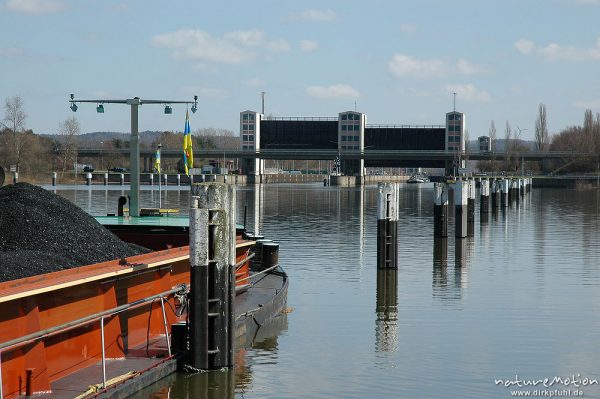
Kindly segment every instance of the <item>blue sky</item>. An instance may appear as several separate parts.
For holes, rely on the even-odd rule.
[[[72,115],[67,102],[70,92],[80,99],[140,97],[150,99],[186,100],[199,95],[199,110],[191,119],[192,130],[204,127],[228,128],[238,133],[239,112],[246,109],[260,110],[260,91],[266,91],[266,113],[276,116],[336,116],[338,112],[356,109],[368,114],[368,123],[395,124],[443,124],[445,112],[452,109],[452,92],[457,92],[457,109],[466,113],[470,139],[487,133],[493,119],[502,138],[506,120],[523,130],[523,138],[532,138],[538,105],[542,102],[547,106],[549,129],[553,134],[570,125],[581,124],[585,108],[600,112],[600,0],[476,0],[364,1],[342,0],[297,1],[289,0],[221,1],[150,1],[0,0],[0,97],[22,95],[28,115],[27,127],[39,133],[56,133],[59,123]],[[81,105],[76,114],[84,131],[129,131],[129,112],[125,106],[105,105],[105,115],[96,114],[94,105]],[[185,107],[175,106],[172,115],[164,115],[160,107],[147,105],[140,110],[140,130],[183,130]]]

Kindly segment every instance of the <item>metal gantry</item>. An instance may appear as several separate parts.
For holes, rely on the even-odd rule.
[[[138,108],[143,104],[159,104],[165,106],[165,114],[171,109],[170,104],[186,104],[191,105],[192,112],[195,113],[197,109],[197,96],[194,96],[194,101],[149,100],[142,99],[138,97],[127,99],[114,99],[104,100],[100,99],[90,100],[76,100],[71,93],[69,102],[71,103],[70,109],[75,113],[78,108],[77,103],[93,103],[98,104],[97,108],[97,112],[104,113],[104,104],[123,104],[131,106],[131,133],[129,153],[130,155],[130,185],[129,216],[139,216],[139,179],[140,175],[139,168],[140,154],[138,124]]]

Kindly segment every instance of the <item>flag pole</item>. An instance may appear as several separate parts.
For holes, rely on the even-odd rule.
[[[161,148],[162,146],[160,142],[158,145],[158,154],[159,158],[158,169],[158,178],[159,198],[159,214],[160,212],[160,208],[162,207],[161,200],[162,202],[161,189],[161,158]]]

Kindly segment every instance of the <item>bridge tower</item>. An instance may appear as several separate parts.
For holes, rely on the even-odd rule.
[[[260,159],[255,156],[260,150],[260,122],[263,118],[263,114],[253,111],[248,110],[240,112],[240,135],[242,150],[251,152],[251,157],[242,159],[242,173],[243,173],[249,176],[254,176],[254,182],[259,183],[264,170],[264,160]]]
[[[366,114],[353,111],[346,111],[338,114],[338,151],[340,162],[341,172],[346,175],[351,175],[363,177],[365,173],[364,160],[344,160],[344,155],[350,153],[362,153],[364,150],[364,135],[367,118]]]
[[[466,164],[464,157],[465,149],[465,126],[466,128],[465,114],[457,111],[452,111],[447,113],[446,114],[446,151],[454,151],[456,155],[454,161],[446,164],[446,174],[453,174],[456,172],[456,168],[465,168]]]

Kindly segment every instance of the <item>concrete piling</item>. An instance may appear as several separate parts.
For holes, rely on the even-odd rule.
[[[176,175],[177,185],[178,187],[181,186],[181,175],[179,173]]]
[[[398,192],[399,186],[394,183],[379,183],[378,187],[377,208],[378,221],[377,222],[377,265],[378,269],[397,269],[397,233],[398,211]]]
[[[103,182],[104,182],[104,186],[107,186],[108,184],[108,177],[109,177],[108,173],[104,173]]]
[[[164,186],[167,186],[168,184],[168,176],[165,172],[165,174],[163,174],[163,182]]]
[[[454,193],[455,215],[455,238],[463,238],[467,237],[467,228],[468,220],[467,222],[468,213],[467,209],[468,195],[468,184],[464,181],[459,180],[454,183]]]
[[[18,172],[14,171],[13,174],[13,184],[17,184],[18,182],[18,177],[19,179]]]
[[[56,186],[57,182],[57,172],[53,172],[52,175],[52,186]]]
[[[88,172],[87,172],[85,176],[86,181],[86,185],[90,186],[91,185],[92,177],[92,173]]]
[[[153,186],[154,184],[154,175],[152,172],[149,176],[150,181],[150,185]]]
[[[190,253],[191,275],[190,308],[190,350],[188,364],[196,369],[207,370],[233,366],[233,356],[235,285],[235,194],[234,187],[219,183],[209,183],[192,185],[192,207],[190,211]]]
[[[447,185],[444,183],[434,183],[434,237],[439,238],[447,237],[448,206],[448,196]]]
[[[496,179],[492,179],[491,182],[491,205],[493,210],[497,210],[500,204],[500,181]]]
[[[120,185],[123,186],[125,182],[125,176],[122,172],[120,175]]]

